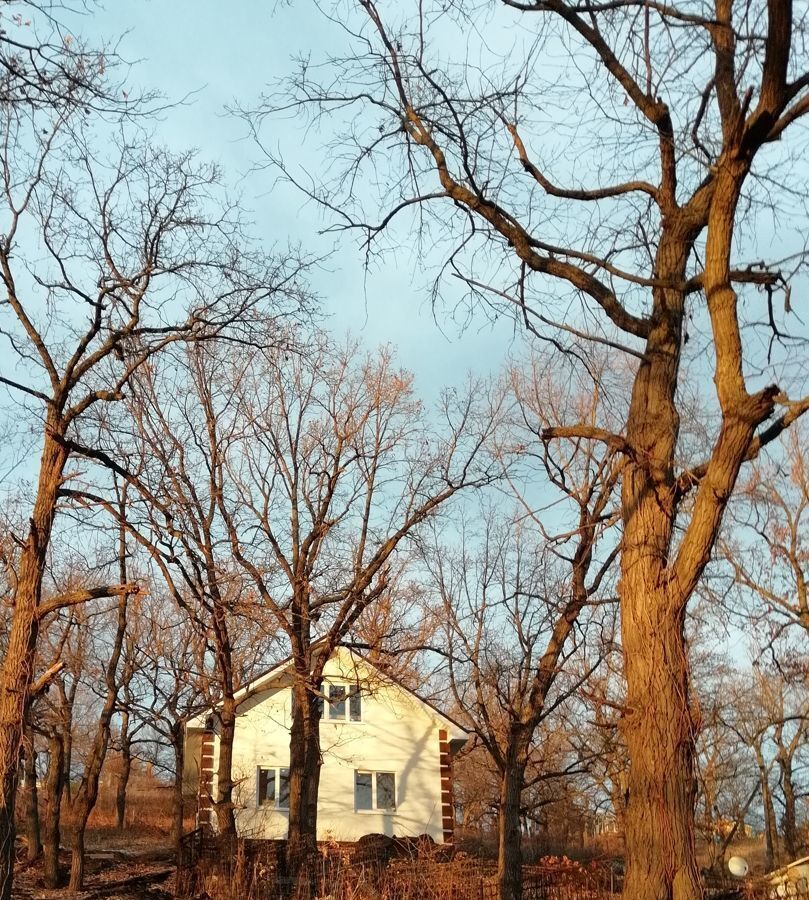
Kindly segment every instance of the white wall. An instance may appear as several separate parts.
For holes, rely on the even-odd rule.
[[[368,832],[399,836],[429,834],[437,843],[443,840],[439,754],[439,721],[407,692],[376,677],[346,650],[341,649],[325,668],[325,680],[343,683],[359,680],[363,687],[362,722],[333,723],[324,718],[320,726],[323,765],[321,770],[318,827],[318,840],[354,841]],[[288,822],[286,812],[256,805],[257,767],[288,767],[291,691],[288,680],[282,676],[272,687],[246,700],[239,709],[234,746],[233,775],[237,785],[234,795],[238,831],[243,837],[286,838]],[[354,811],[354,774],[356,769],[393,772],[396,778],[396,812]]]

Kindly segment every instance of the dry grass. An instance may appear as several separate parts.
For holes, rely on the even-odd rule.
[[[322,848],[316,874],[317,896],[331,900],[493,900],[496,896],[496,869],[490,861],[461,854],[449,861],[439,859],[445,848],[424,846],[413,858],[396,859],[385,864],[370,862],[354,863],[347,848],[335,845]],[[258,849],[257,855],[242,841],[229,853],[211,844],[205,851],[196,870],[197,876],[188,886],[186,895],[206,895],[214,900],[265,900],[282,895],[283,879],[270,854]],[[524,895],[527,900],[611,900],[610,877],[605,867],[584,866],[563,858],[555,858],[537,866],[526,866],[524,870]]]

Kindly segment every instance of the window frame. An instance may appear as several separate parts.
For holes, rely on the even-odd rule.
[[[256,769],[256,808],[261,809],[269,809],[282,812],[289,812],[289,766],[259,764]],[[261,796],[261,778],[262,772],[272,773],[275,797],[273,802],[265,801]],[[286,805],[281,806],[282,786],[282,772],[286,772]]]
[[[360,724],[364,722],[364,713],[363,692],[359,684],[346,681],[325,682],[323,692],[325,696],[321,718],[321,721],[339,724]],[[341,702],[343,706],[343,717],[332,717],[332,711],[331,694],[332,688],[342,689],[344,693]],[[355,700],[359,700],[359,716],[355,719],[352,708]]]
[[[359,768],[354,770],[354,814],[366,815],[371,814],[394,815],[398,812],[398,781],[396,772],[388,770],[373,770],[366,768]],[[379,807],[378,802],[378,785],[377,780],[379,775],[389,775],[393,780],[393,807]],[[369,775],[371,779],[371,809],[359,809],[357,803],[357,779],[358,775]]]

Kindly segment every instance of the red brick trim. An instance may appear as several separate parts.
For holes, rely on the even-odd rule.
[[[197,802],[197,827],[213,829],[213,814],[212,795],[214,771],[214,731],[208,730],[202,733],[201,741],[199,782]]]
[[[448,734],[446,730],[441,729],[439,733],[439,757],[442,815],[443,839],[445,843],[452,843],[454,835],[454,810],[452,794],[452,764]]]

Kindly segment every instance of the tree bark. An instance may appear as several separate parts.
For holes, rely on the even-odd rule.
[[[498,817],[498,855],[497,888],[499,900],[522,900],[522,837],[520,827],[521,798],[524,781],[525,762],[511,746],[506,753],[506,768],[501,774],[499,819]]]
[[[796,814],[796,798],[793,779],[792,761],[785,749],[781,749],[776,757],[780,769],[782,788],[784,799],[784,813],[782,823],[783,829],[784,847],[789,860],[793,860],[797,857],[799,849]]]
[[[761,788],[765,830],[765,867],[769,872],[779,863],[776,820],[767,766],[760,746],[755,746],[755,751]]]
[[[674,622],[668,614],[666,599],[651,592],[634,603],[625,603],[623,628],[629,716],[637,716],[625,733],[630,759],[629,794],[625,816],[628,896],[653,900],[696,900],[702,896],[696,858],[693,827],[696,787],[693,771],[693,722],[688,700],[688,673],[682,617]]]
[[[49,411],[35,500],[31,515],[28,534],[20,556],[12,617],[5,654],[0,675],[0,900],[11,900],[13,876],[15,830],[14,811],[24,715],[32,676],[38,631],[37,610],[40,601],[43,575],[55,515],[57,496],[68,453],[57,438],[61,424],[54,413]]]
[[[36,760],[33,731],[27,726],[25,735],[24,762],[25,810],[27,853],[27,862],[33,862],[41,855],[42,851],[40,823],[38,800]]]
[[[676,512],[674,498],[674,462],[680,421],[675,403],[682,338],[684,298],[679,289],[663,288],[654,290],[655,315],[650,326],[646,351],[634,382],[626,430],[627,442],[633,451],[622,482],[622,514],[625,525],[619,588],[628,708],[622,726],[630,758],[625,824],[627,870],[624,889],[627,896],[641,900],[697,900],[702,896],[694,839],[695,784],[693,758],[696,728],[689,702],[687,650],[684,629],[685,607],[691,592],[670,581],[669,555]],[[670,284],[682,283],[694,233],[685,222],[673,223],[660,241],[655,270]]]
[[[221,835],[235,838],[236,832],[233,798],[232,764],[236,717],[236,706],[232,691],[227,689],[219,713],[220,721],[219,750],[216,798],[214,802],[218,829]]]
[[[320,714],[317,694],[307,689],[305,677],[299,673],[293,688],[295,700],[290,739],[289,794],[289,823],[287,847],[287,871],[293,882],[295,895],[300,900],[313,897],[315,869],[317,854],[317,805],[321,764],[319,724]]]
[[[132,762],[131,749],[128,740],[122,741],[121,756],[121,769],[118,774],[116,786],[116,826],[118,830],[123,830],[125,826],[127,793],[128,783],[130,777]]]
[[[43,823],[42,831],[44,858],[44,878],[46,887],[53,889],[61,887],[61,874],[59,864],[59,854],[61,835],[61,809],[64,792],[64,760],[65,754],[64,741],[61,734],[54,732],[48,736],[49,763],[45,786],[45,801],[43,807]]]
[[[173,815],[172,840],[179,859],[179,855],[184,829],[184,733],[182,724],[178,723],[178,728],[172,728],[171,735],[171,740],[175,758],[175,767],[173,789]]]

